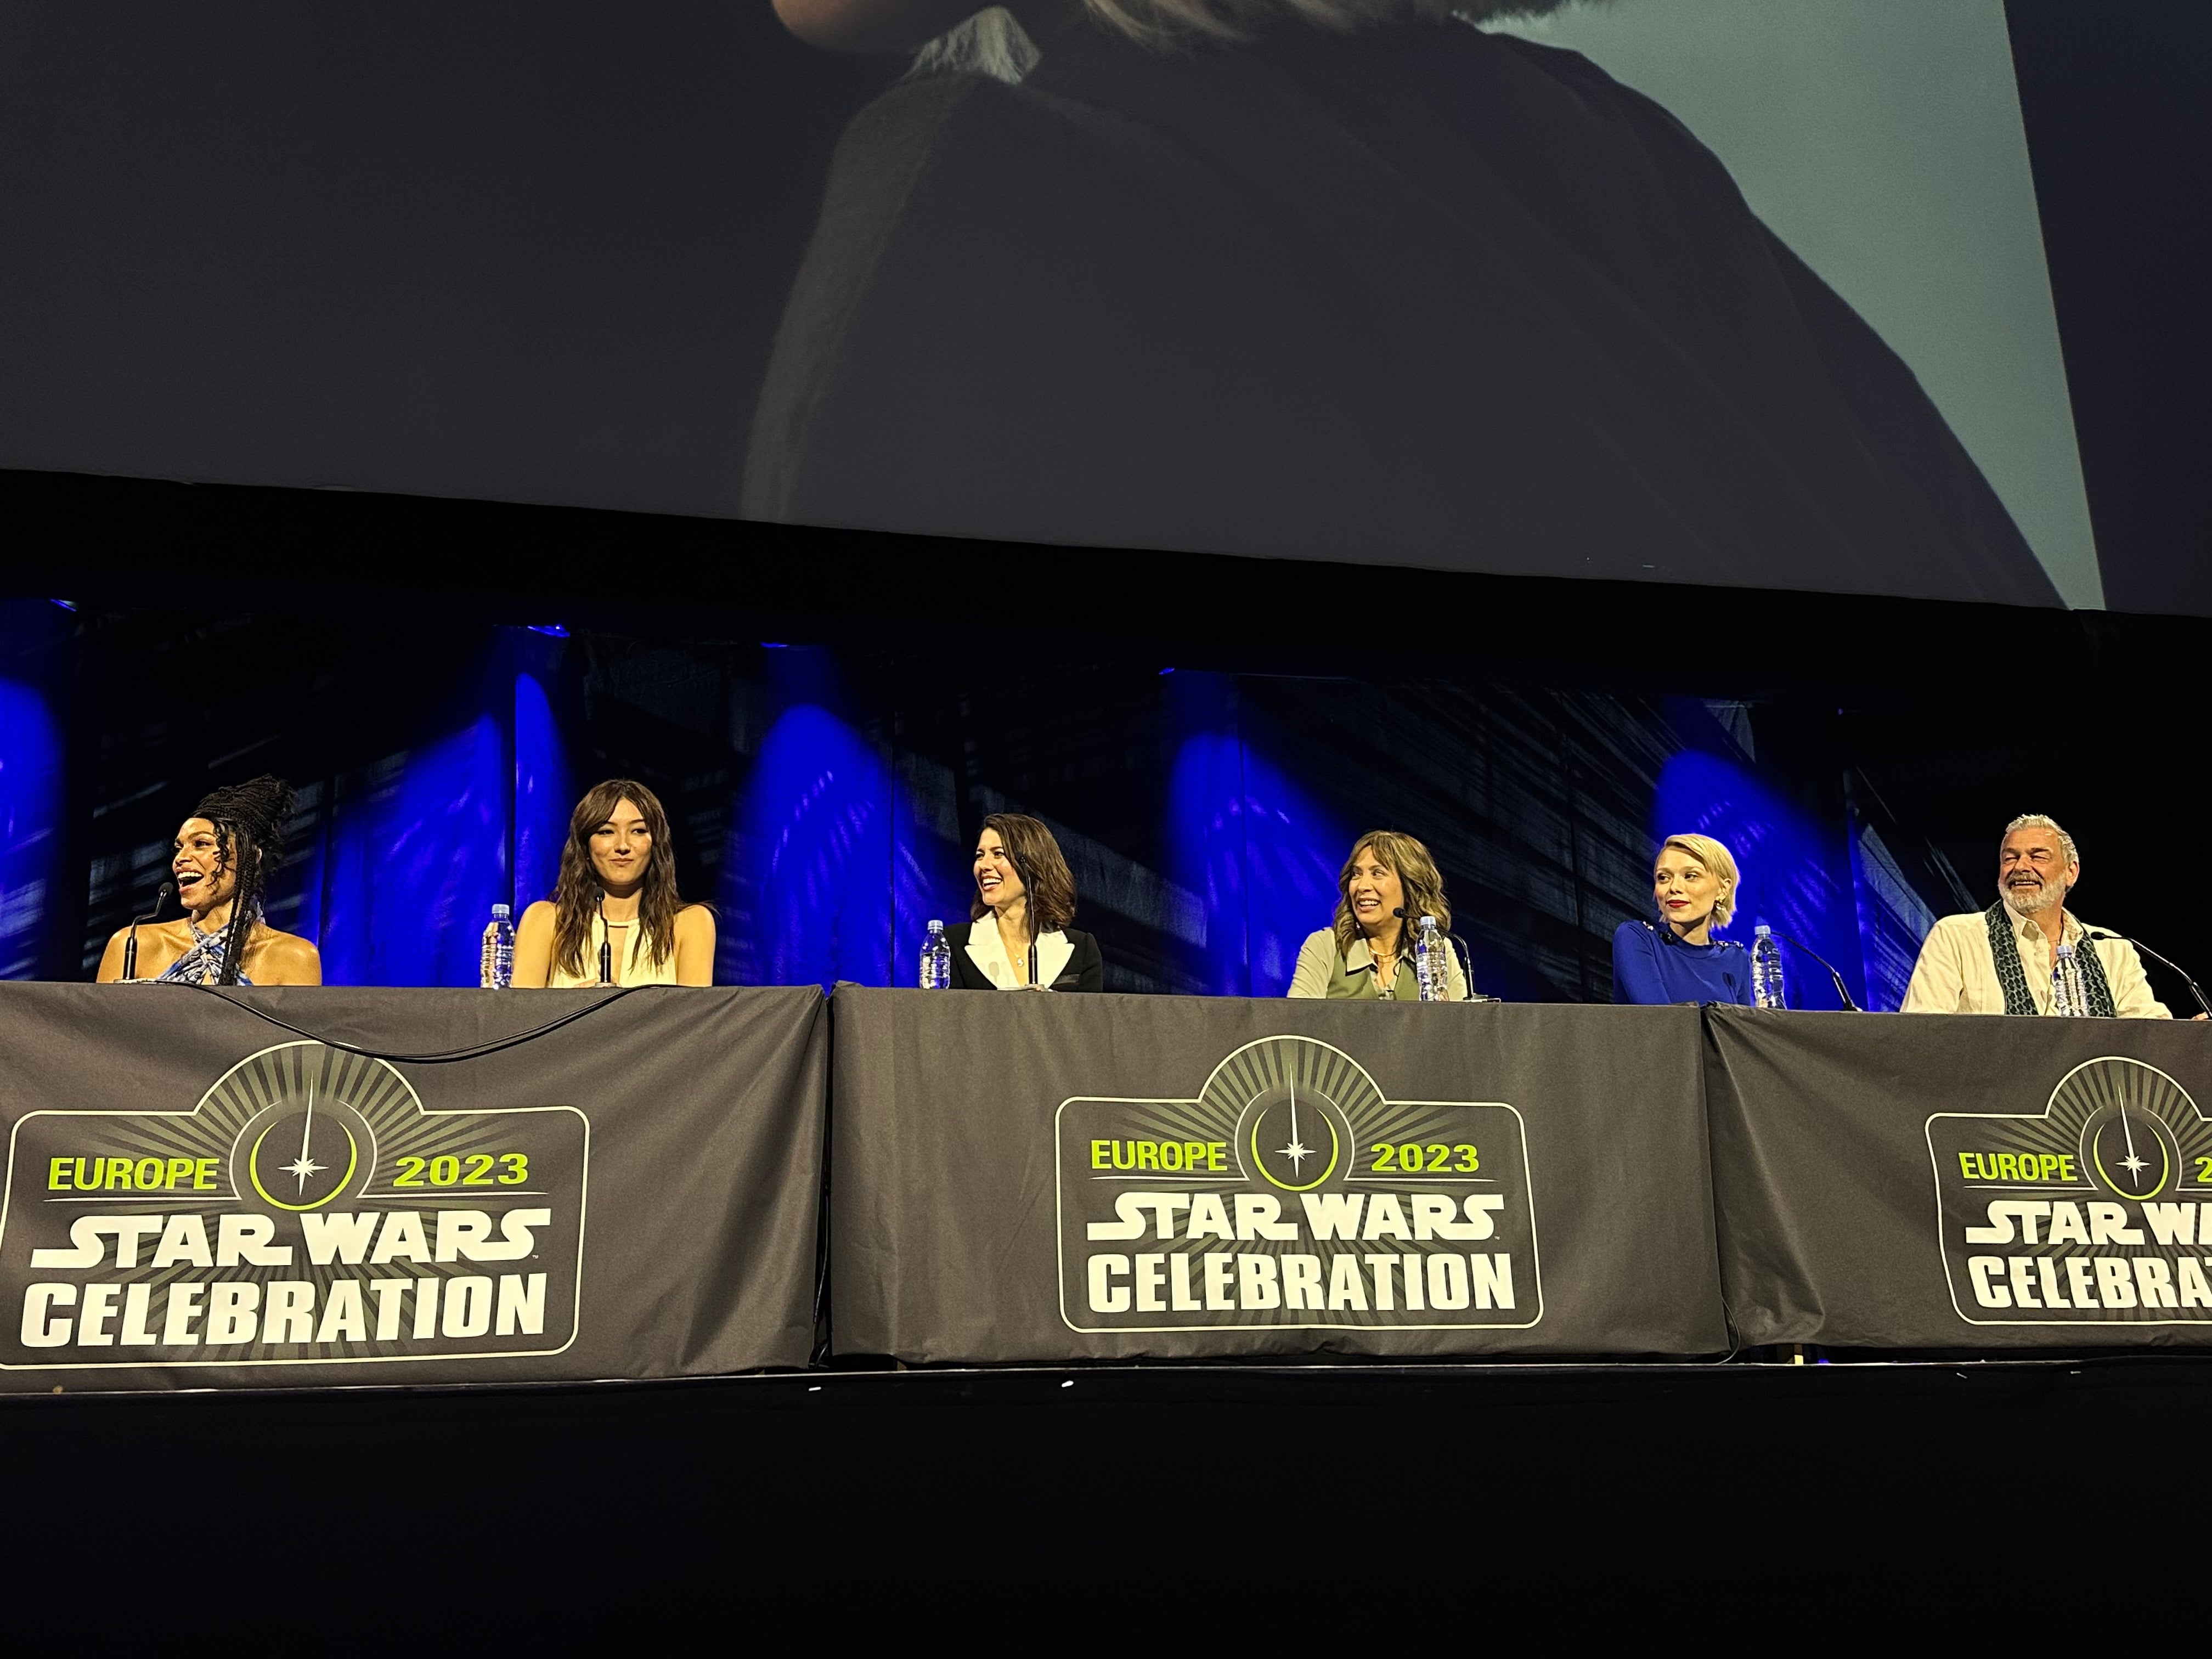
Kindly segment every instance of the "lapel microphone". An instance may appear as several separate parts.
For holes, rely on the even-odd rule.
[[[603,985],[612,985],[613,975],[611,937],[607,930],[604,912],[605,891],[603,887],[594,887],[595,908],[600,926],[599,965],[600,981]]]
[[[137,950],[137,930],[141,924],[158,920],[161,911],[176,891],[174,882],[164,882],[158,890],[154,906],[149,913],[131,918],[124,956],[120,977],[125,982],[136,979]]]

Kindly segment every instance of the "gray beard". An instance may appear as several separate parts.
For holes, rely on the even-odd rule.
[[[2030,890],[2025,896],[2008,886],[2002,890],[2002,896],[2007,907],[2024,918],[2032,918],[2053,907],[2063,905],[2067,890],[2063,888],[2054,889],[2047,884],[2039,888]]]

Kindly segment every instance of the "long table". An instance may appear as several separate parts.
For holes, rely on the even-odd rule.
[[[299,1387],[662,1377],[805,1364],[812,1347],[828,1019],[818,988],[493,994],[471,991],[247,989],[14,984],[0,986],[0,1113],[9,1154],[0,1214],[0,1389]]]
[[[1721,1352],[1726,1346],[1701,1095],[1700,1017],[1697,1009],[1322,1003],[1236,999],[951,995],[839,986],[834,1000],[830,1326],[838,1353],[975,1363],[1303,1354],[1617,1356]]]
[[[243,990],[0,984],[0,1115],[9,1152],[0,1214],[0,1390],[415,1384],[696,1376],[807,1364],[824,1334],[844,1363],[986,1364],[1325,1357],[1715,1358],[1750,1344],[1950,1352],[2206,1343],[2212,1332],[2212,1028],[2157,1022],[1913,1018],[1741,1010],[958,994],[852,988],[499,994],[403,990]]]

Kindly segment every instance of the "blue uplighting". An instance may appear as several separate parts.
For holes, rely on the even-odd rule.
[[[1808,945],[1837,967],[1857,1000],[1865,1001],[1856,905],[1852,902],[1850,855],[1838,826],[1819,824],[1784,800],[1742,765],[1693,750],[1677,754],[1665,764],[1654,795],[1653,851],[1665,835],[1693,832],[1712,836],[1729,848],[1741,878],[1734,920],[1722,936],[1748,945],[1759,921]],[[1843,1006],[1825,969],[1802,951],[1784,946],[1784,964],[1791,1007],[1834,1010]]]
[[[1200,991],[1217,994],[1279,996],[1288,989],[1300,945],[1310,933],[1330,924],[1338,899],[1336,876],[1357,830],[1342,823],[1280,769],[1254,750],[1237,732],[1225,677],[1194,673],[1181,677],[1171,697],[1179,722],[1210,725],[1182,741],[1170,777],[1167,827],[1170,867],[1197,879],[1205,932],[1187,963]]]
[[[555,638],[564,639],[570,637],[570,630],[564,626],[557,623],[528,625],[526,631]]]
[[[545,687],[536,675],[523,673],[515,677],[514,710],[514,856],[513,886],[515,918],[533,901],[552,897],[575,796],[559,725]]]
[[[725,881],[723,930],[732,941],[738,982],[761,984],[890,983],[893,869],[891,785],[889,769],[874,747],[846,723],[816,703],[788,707],[769,732],[744,791],[738,836]]]
[[[36,688],[10,680],[0,680],[0,979],[27,979],[37,974],[61,841],[63,757],[61,738],[45,697]]]

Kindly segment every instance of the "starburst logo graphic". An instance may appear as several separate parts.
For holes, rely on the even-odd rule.
[[[249,1121],[237,1139],[235,1158],[247,1184],[258,1196],[276,1208],[298,1212],[320,1209],[348,1193],[365,1190],[374,1178],[377,1162],[375,1134],[368,1120],[318,1064],[312,1060],[300,1067],[295,1083]]]

